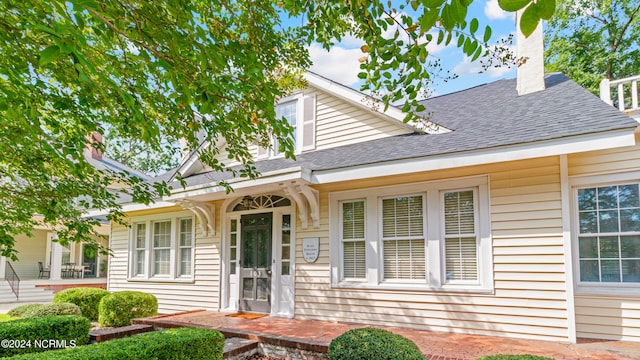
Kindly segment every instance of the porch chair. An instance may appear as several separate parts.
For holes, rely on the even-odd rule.
[[[50,269],[45,269],[42,262],[38,262],[39,272],[39,274],[38,279],[47,277],[46,278],[50,277]]]

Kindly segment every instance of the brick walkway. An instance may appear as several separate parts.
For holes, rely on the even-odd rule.
[[[640,343],[584,340],[574,344],[473,335],[417,330],[402,328],[387,327],[386,329],[410,338],[419,346],[428,359],[475,359],[483,355],[500,354],[532,354],[561,359],[625,360],[640,359]],[[284,346],[321,352],[325,352],[331,340],[346,331],[363,325],[300,320],[272,317],[266,317],[250,320],[227,316],[223,313],[204,311],[193,311],[175,314],[159,316],[145,319],[137,319],[133,322],[148,324],[158,327],[172,327],[183,326],[202,327],[218,329],[228,337],[242,337]]]

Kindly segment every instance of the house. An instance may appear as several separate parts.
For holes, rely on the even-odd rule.
[[[542,51],[532,51],[518,71],[518,80],[502,80],[424,101],[431,123],[421,127],[401,122],[404,115],[397,108],[375,112],[360,93],[317,75],[307,74],[309,87],[280,102],[278,110],[295,128],[296,161],[286,159],[272,149],[252,148],[261,177],[251,180],[211,171],[193,154],[179,168],[187,185],[152,205],[124,204],[130,226],[112,225],[108,285],[109,291],[140,290],[157,295],[160,313],[197,309],[226,312],[247,311],[280,316],[533,339],[575,342],[577,337],[640,341],[640,146],[637,122],[560,74],[543,75]],[[541,31],[518,43],[519,50],[542,49]],[[229,194],[217,183],[226,179],[235,191]],[[160,178],[171,181],[174,171]]]
[[[0,283],[0,303],[7,303],[19,301],[51,301],[54,292],[68,287],[85,286],[106,287],[107,263],[107,256],[101,255],[91,256],[85,253],[83,243],[71,243],[65,246],[56,241],[56,230],[43,224],[35,228],[31,236],[19,235],[15,242],[15,248],[18,252],[19,261],[13,262],[7,258],[0,256],[0,278],[8,281]],[[85,158],[96,170],[105,171],[127,172],[144,180],[150,180],[149,176],[105,156],[94,148],[88,145],[85,151]],[[108,238],[110,234],[110,225],[106,218],[99,218],[101,224],[94,229],[99,235],[94,239],[104,247],[108,246]],[[123,189],[124,184],[113,183],[110,188],[114,190]],[[95,132],[91,138],[102,142],[102,136]],[[36,220],[42,216],[34,215]],[[89,135],[87,139],[91,141]]]

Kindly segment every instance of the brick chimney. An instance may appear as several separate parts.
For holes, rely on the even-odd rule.
[[[538,25],[534,32],[528,38],[523,35],[520,29],[520,20],[524,10],[521,10],[516,13],[516,42],[518,63],[517,72],[517,89],[518,95],[524,95],[545,89],[544,76],[544,48],[543,41],[542,20]]]
[[[93,144],[101,144],[103,141],[103,135],[96,131],[94,131],[91,133],[86,135],[87,145],[85,151],[85,156],[92,158],[96,160],[102,160],[102,152],[98,149],[93,146]]]

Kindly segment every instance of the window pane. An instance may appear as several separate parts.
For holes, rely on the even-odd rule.
[[[619,258],[618,238],[616,235],[611,237],[599,237],[600,247],[600,258]]]
[[[384,276],[385,279],[425,279],[426,275],[425,268],[425,244],[424,240],[383,240]]]
[[[610,210],[608,211],[599,211],[599,229],[600,227],[599,233],[619,232],[618,223],[618,210]]]
[[[579,210],[596,210],[596,191],[595,187],[590,189],[582,189],[578,190],[578,204]]]
[[[410,197],[399,197],[388,199],[383,199],[382,204],[383,237],[387,238],[392,237],[423,236],[423,211],[422,196],[412,196]]]
[[[621,244],[621,258],[640,258],[640,235],[633,236],[620,236]]]
[[[449,235],[462,234],[471,234],[475,233],[475,225],[474,194],[473,190],[468,190],[466,191],[445,193],[444,198],[445,234]]]
[[[138,275],[144,274],[145,262],[145,251],[143,250],[137,250],[136,253],[136,263],[135,274]]]
[[[162,221],[160,222],[154,222],[154,247],[171,247],[171,221]]]
[[[620,264],[619,260],[601,260],[601,282],[620,282]]]
[[[140,224],[136,224],[136,248],[145,248],[146,238],[146,224],[144,223],[138,223]]]
[[[290,263],[287,261],[283,261],[281,267],[281,275],[290,275]]]
[[[181,250],[180,271],[181,276],[182,275],[191,275],[191,248],[184,248],[182,249]]]
[[[619,186],[619,204],[620,208],[629,208],[640,207],[640,199],[639,195],[638,184],[633,184],[629,185],[625,185]]]
[[[623,282],[640,282],[640,260],[622,260],[622,270]]]
[[[160,249],[158,250],[154,250],[154,275],[169,275],[170,271],[170,249]]]
[[[636,208],[637,209],[628,209],[620,211],[620,223],[621,227],[620,232],[632,231],[636,232],[640,230],[640,209]]]
[[[596,237],[580,237],[579,240],[579,256],[582,260],[582,258],[598,258],[598,245]]]
[[[598,261],[596,260],[580,260],[580,277],[581,281],[586,282],[599,282],[599,278]]]
[[[190,219],[181,219],[180,222],[180,246],[191,246],[192,242],[193,235],[192,232],[192,219],[188,218]]]
[[[589,211],[585,212],[580,212],[579,215],[580,233],[587,234],[594,233],[598,233],[597,226],[597,215],[596,211]]]
[[[477,280],[477,255],[476,238],[474,237],[464,238],[449,238],[445,240],[445,258],[446,280]]]
[[[602,187],[598,188],[598,209],[615,209],[618,207],[617,196],[617,186],[608,186],[606,187]]]
[[[364,238],[364,201],[358,201],[356,202],[346,202],[342,204],[343,212],[343,223],[342,221],[343,239],[360,239]]]
[[[282,258],[285,259],[289,259],[290,257],[290,247],[288,246],[283,246],[282,249]]]
[[[366,278],[366,264],[365,241],[352,241],[343,243],[343,278]]]

